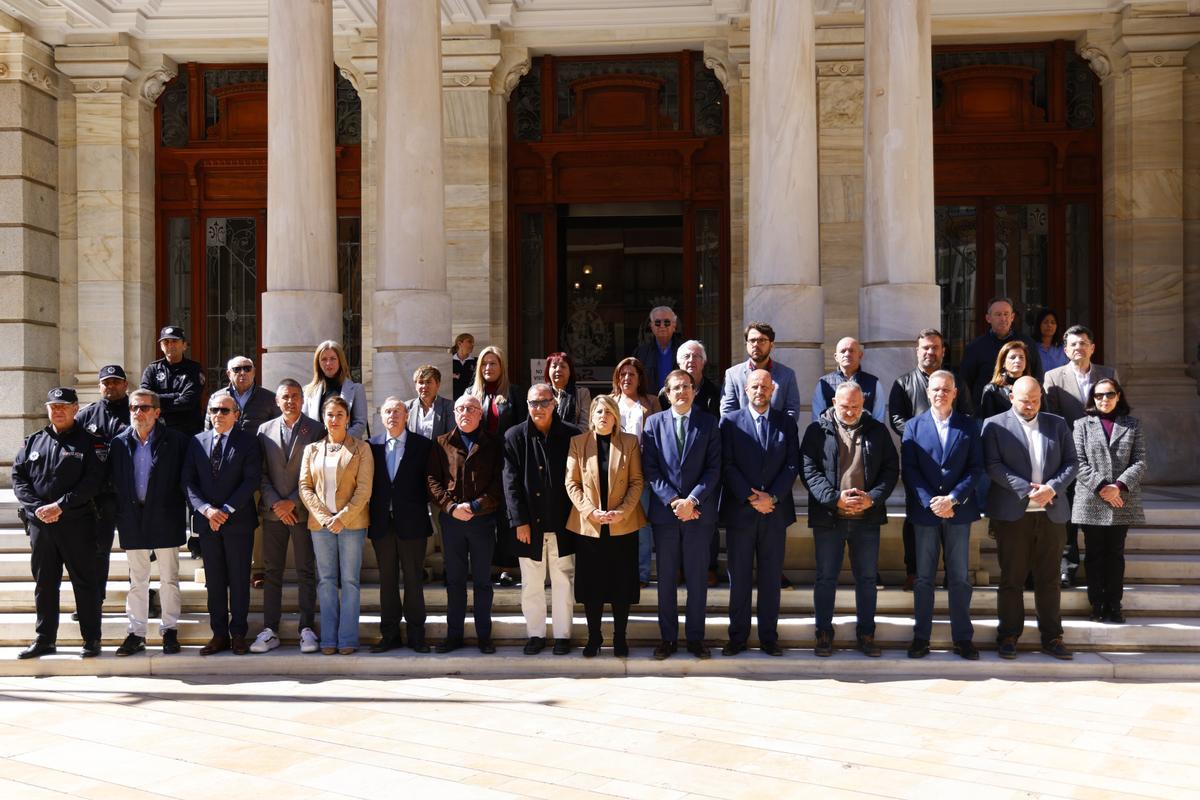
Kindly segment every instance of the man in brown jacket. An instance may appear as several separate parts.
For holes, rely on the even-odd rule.
[[[439,508],[443,536],[447,593],[447,632],[445,640],[435,648],[438,653],[452,652],[463,645],[466,604],[466,579],[469,566],[474,588],[474,622],[479,651],[486,654],[496,652],[491,637],[491,610],[493,595],[490,573],[494,544],[494,515],[502,501],[502,476],[503,456],[501,440],[481,427],[482,407],[477,398],[465,394],[456,401],[454,411],[456,428],[438,438],[430,453],[428,469],[429,496]]]

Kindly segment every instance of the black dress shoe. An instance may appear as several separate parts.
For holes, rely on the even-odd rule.
[[[79,622],[79,612],[74,610],[71,614],[71,620],[75,622]]]
[[[1106,618],[1107,622],[1118,624],[1123,624],[1126,622],[1126,618],[1121,609],[1118,608],[1109,612]]]
[[[735,656],[743,652],[747,649],[747,645],[743,643],[728,641],[722,648],[721,652],[722,656]]]
[[[689,641],[687,644],[687,651],[699,659],[704,660],[711,658],[711,650],[701,641]]]
[[[546,642],[543,637],[530,637],[524,647],[522,652],[526,655],[535,655],[539,653],[544,649]]]
[[[414,643],[411,639],[409,646],[413,652],[421,654],[427,654],[431,652],[431,647],[423,640],[419,640]]]
[[[916,659],[922,658],[930,654],[930,650],[929,641],[926,639],[914,638],[907,651],[907,658]]]
[[[602,641],[599,639],[593,639],[589,638],[582,652],[583,658],[592,658],[598,655],[602,645]]]
[[[480,638],[477,644],[479,652],[483,654],[488,654],[488,655],[496,653],[496,647],[491,638]]]
[[[18,659],[29,659],[56,653],[56,644],[53,642],[46,642],[39,640],[35,640],[18,654]]]
[[[1046,654],[1060,660],[1073,660],[1073,655],[1065,646],[1061,637],[1042,644],[1041,651]]]
[[[383,653],[402,646],[402,641],[400,635],[383,635],[378,642],[370,646],[369,652],[374,653]]]
[[[437,654],[446,654],[460,649],[463,645],[463,640],[458,637],[444,639],[435,649]]]
[[[998,649],[998,654],[1001,659],[1012,660],[1017,658],[1017,641],[1015,637],[1005,637],[1000,641]]]
[[[672,655],[677,652],[677,642],[669,642],[663,641],[657,646],[653,652],[653,656],[654,660],[664,660],[668,658]]]
[[[625,635],[618,636],[614,636],[613,649],[615,657],[622,658],[629,656],[629,647]]]
[[[776,642],[765,642],[760,644],[760,650],[767,655],[775,657],[779,657],[784,655],[784,649]]]
[[[93,640],[91,641],[85,642],[80,651],[80,658],[93,658],[101,655],[101,642],[98,640]]]
[[[507,588],[516,586],[518,582],[517,580],[513,575],[506,571],[502,571],[499,576],[498,581],[499,586]]]
[[[790,590],[795,588],[791,580],[787,576],[786,574],[781,574],[781,589]]]
[[[553,654],[557,656],[570,654],[572,647],[570,639],[554,639]]]
[[[165,654],[178,654],[181,650],[176,629],[166,629],[162,631],[162,652]]]
[[[1103,622],[1107,615],[1104,609],[1098,605],[1093,605],[1089,617],[1089,621],[1094,622]]]
[[[954,642],[953,652],[963,658],[972,661],[979,660],[980,656],[979,650],[975,647],[971,641],[967,640]]]
[[[116,651],[116,656],[130,656],[145,651],[145,638],[132,633],[130,633]]]

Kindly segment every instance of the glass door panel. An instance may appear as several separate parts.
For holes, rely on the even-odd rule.
[[[1044,203],[996,205],[994,211],[995,238],[994,251],[994,297],[1009,297],[1014,302],[1017,322],[1023,332],[1028,334],[1039,309],[1048,303],[1049,237],[1049,207]]]
[[[960,363],[965,345],[975,336],[976,312],[976,289],[979,248],[978,213],[976,205],[938,205],[935,210],[936,278],[941,290],[941,329],[946,339],[946,365],[956,366]]]
[[[258,361],[259,351],[257,318],[258,302],[258,261],[259,223],[256,217],[208,217],[205,221],[205,323],[203,364],[206,369],[209,387],[214,388],[226,385],[225,364],[233,355],[242,355]]]
[[[696,211],[694,223],[695,241],[695,337],[703,344],[708,355],[705,371],[706,376],[719,384],[721,372],[718,362],[721,351],[720,265],[722,261],[720,209],[701,209]]]
[[[1075,323],[1087,325],[1095,331],[1099,329],[1098,309],[1093,308],[1093,290],[1091,278],[1093,256],[1092,252],[1094,211],[1090,203],[1081,202],[1066,204],[1065,225],[1066,298],[1062,330]]]

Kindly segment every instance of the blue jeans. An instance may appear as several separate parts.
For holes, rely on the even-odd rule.
[[[876,578],[878,573],[878,557],[880,541],[880,529],[878,525],[857,520],[837,519],[833,527],[820,527],[813,530],[817,575],[814,590],[814,601],[817,631],[833,634],[832,620],[838,579],[845,550],[849,546],[851,568],[855,581],[857,625],[856,631],[858,636],[874,635],[877,598]]]
[[[642,582],[646,582],[650,580],[653,545],[653,535],[651,526],[647,525],[638,530],[639,552],[639,577]],[[641,500],[643,511],[648,514],[649,506],[649,489],[647,483],[647,487],[643,492]]]
[[[355,648],[359,645],[360,576],[366,529],[344,529],[336,535],[324,527],[312,533],[312,541],[318,572],[318,584],[317,591],[320,609],[320,643],[322,647]]]
[[[914,525],[917,575],[914,585],[914,638],[930,640],[934,600],[934,581],[938,565],[939,553],[944,539],[946,571],[952,638],[954,642],[970,641],[973,637],[973,627],[970,617],[970,607],[973,590],[968,578],[970,524],[943,522],[936,526]]]

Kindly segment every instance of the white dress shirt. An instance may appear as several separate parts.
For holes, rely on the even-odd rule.
[[[1038,418],[1035,414],[1033,419],[1028,421],[1016,414],[1025,436],[1031,464],[1031,483],[1041,484],[1045,481],[1043,476],[1045,459],[1046,439],[1039,430]],[[1029,511],[1045,510],[1042,505],[1031,502],[1028,507]]]

